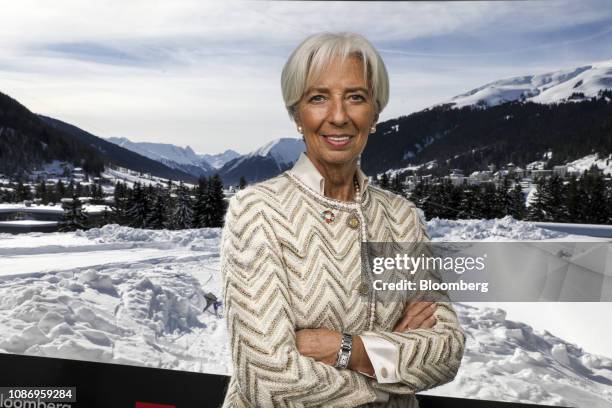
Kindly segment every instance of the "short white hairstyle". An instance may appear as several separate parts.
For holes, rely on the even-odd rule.
[[[307,38],[293,51],[282,70],[281,85],[284,102],[291,118],[295,120],[295,112],[296,106],[302,98],[311,80],[320,74],[334,58],[339,57],[343,62],[350,57],[356,57],[361,59],[364,71],[364,75],[377,106],[377,113],[382,112],[389,100],[389,83],[387,70],[381,57],[372,44],[362,36],[356,33],[344,32],[334,33],[324,32],[312,35]]]

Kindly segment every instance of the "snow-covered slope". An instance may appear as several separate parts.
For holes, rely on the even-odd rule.
[[[116,167],[105,167],[104,171],[101,173],[101,177],[106,180],[111,182],[113,185],[119,182],[126,183],[127,187],[133,188],[135,182],[145,186],[161,184],[162,185],[167,185],[169,181],[168,179],[152,176],[149,174],[144,174],[124,168]],[[182,183],[186,186],[193,187],[193,185],[189,183]]]
[[[612,153],[606,157],[600,158],[600,155],[596,154],[592,154],[579,159],[574,161],[567,164],[568,171],[579,174],[583,173],[585,170],[589,170],[593,166],[595,166],[605,174],[612,175]]]
[[[458,108],[471,105],[482,104],[486,106],[494,106],[505,102],[521,100],[530,101],[538,103],[555,103],[570,100],[580,100],[581,93],[585,97],[592,97],[597,95],[601,89],[612,89],[612,60],[585,66],[534,75],[519,76],[495,81],[452,98],[443,104],[451,103]]]

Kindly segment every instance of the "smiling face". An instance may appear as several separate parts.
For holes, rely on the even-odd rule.
[[[369,88],[367,79],[364,75],[362,62],[359,58],[351,57],[342,62],[337,57],[310,83],[295,109],[295,118],[297,125],[302,127],[309,158],[319,169],[323,168],[354,165],[365,147],[371,129],[378,117],[376,104]]]

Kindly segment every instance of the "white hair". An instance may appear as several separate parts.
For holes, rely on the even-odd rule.
[[[281,85],[284,102],[290,116],[294,120],[295,109],[307,88],[310,80],[317,77],[336,56],[343,61],[350,57],[357,57],[361,59],[364,71],[364,75],[377,106],[377,113],[382,112],[389,100],[389,84],[387,71],[383,61],[379,54],[371,43],[361,35],[347,32],[333,33],[324,32],[312,35],[305,39],[292,53],[284,66],[281,77]]]

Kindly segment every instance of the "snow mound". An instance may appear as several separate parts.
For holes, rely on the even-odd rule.
[[[75,237],[85,238],[96,243],[108,243],[131,242],[137,243],[148,242],[153,242],[157,243],[164,242],[171,243],[175,246],[209,248],[216,248],[218,245],[212,245],[220,239],[221,230],[218,228],[208,228],[180,230],[173,231],[171,230],[159,230],[137,229],[115,224],[109,224],[100,228],[96,228],[88,230],[79,230],[74,233]]]
[[[519,221],[510,216],[506,216],[500,219],[482,220],[451,220],[435,218],[427,222],[428,231],[433,241],[496,241],[519,240],[539,240],[565,237],[569,234],[540,228],[535,225],[535,224],[523,221]]]
[[[213,338],[220,327],[212,313],[202,311],[206,303],[204,288],[193,272],[193,268],[202,268],[201,262],[195,261],[192,265],[152,264],[143,263],[117,268],[95,268],[78,271],[67,271],[35,277],[15,278],[0,284],[0,320],[4,333],[0,338],[0,351],[24,354],[116,363],[136,364],[162,368],[201,370],[206,359],[194,362],[189,350],[189,343],[182,343],[176,339],[184,338],[191,343],[208,331]],[[220,344],[221,358],[228,357]]]
[[[612,359],[593,355],[544,331],[540,332],[523,323],[506,320],[504,310],[492,308],[477,308],[458,303],[455,307],[467,337],[465,353],[460,370],[452,382],[428,391],[423,394],[494,400],[558,406],[588,406],[592,408],[612,407]]]

